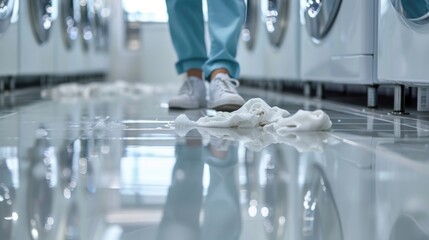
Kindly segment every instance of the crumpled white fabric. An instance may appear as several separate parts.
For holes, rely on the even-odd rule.
[[[289,112],[283,109],[276,107],[271,107],[260,98],[254,98],[249,100],[239,109],[231,113],[225,112],[218,112],[213,116],[202,117],[195,122],[190,120],[187,116],[183,114],[178,116],[175,121],[176,127],[185,126],[189,126],[215,128],[252,128],[261,127],[265,131],[270,132],[274,132],[282,136],[286,135],[290,132],[303,131],[321,131],[328,130],[332,127],[332,122],[327,114],[321,110],[311,111],[306,111],[300,110],[295,114],[291,116]]]

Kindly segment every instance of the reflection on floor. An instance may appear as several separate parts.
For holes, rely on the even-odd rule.
[[[37,95],[18,95],[13,99],[2,99],[0,111],[0,235],[2,240],[51,239],[97,239],[104,240],[123,239],[196,240],[309,239],[346,240],[429,239],[429,113],[413,113],[408,116],[394,116],[381,109],[376,111],[271,92],[243,88],[242,93],[247,98],[258,96],[293,113],[300,109],[312,110],[322,108],[329,114],[333,122],[333,129],[327,132],[299,133],[273,139],[257,131],[239,130],[193,130],[186,133],[176,131],[172,122],[180,112],[171,112],[164,106],[170,93],[147,94],[139,99],[122,97],[87,99],[40,100]],[[193,120],[213,112],[204,110],[184,111]]]

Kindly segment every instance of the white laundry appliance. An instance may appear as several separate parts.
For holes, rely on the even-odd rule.
[[[374,68],[375,31],[376,29],[376,11],[377,1],[371,0],[300,0],[301,11],[301,74],[302,80],[308,83],[317,82],[319,86],[324,82],[346,84],[373,85],[375,73]]]
[[[378,19],[379,23],[378,40],[378,80],[382,83],[414,84],[419,85],[429,85],[429,69],[426,64],[429,60],[429,48],[428,44],[429,38],[429,0],[416,0],[410,1],[388,0],[379,0],[379,12]]]
[[[394,239],[429,239],[429,210],[427,206],[429,199],[429,190],[426,185],[429,181],[429,167],[427,155],[429,150],[426,137],[422,137],[418,139],[397,138],[393,141],[379,142],[376,149],[376,159],[375,204],[376,215],[375,234],[375,239],[383,240]]]
[[[80,0],[59,0],[59,14],[57,23],[53,25],[53,38],[55,46],[54,74],[59,77],[67,77],[79,75],[84,67],[84,55],[82,43],[80,40],[80,32],[79,28],[80,22]]]
[[[265,78],[265,71],[266,49],[268,45],[268,38],[265,33],[264,27],[264,23],[262,19],[261,8],[261,0],[247,0],[247,14],[246,21],[241,34],[241,39],[239,42],[237,52],[237,61],[239,62],[241,71],[240,78],[245,81],[255,82],[259,83]]]
[[[299,1],[271,0],[264,0],[262,5],[263,13],[265,13],[265,32],[269,35],[269,44],[265,51],[266,57],[265,65],[266,77],[268,80],[281,81],[299,81],[299,56],[300,58],[299,51],[300,28],[299,21]]]
[[[95,50],[93,56],[92,54],[91,63],[92,68],[91,71],[95,74],[105,74],[108,68],[109,58],[109,28],[110,10],[110,6],[108,1],[104,0],[94,0],[94,26],[93,30],[94,34],[94,42]]]
[[[27,77],[52,75],[54,71],[55,42],[52,36],[52,29],[54,24],[58,24],[56,20],[58,13],[58,0],[32,0],[34,1],[21,0],[20,3],[19,39],[19,77]]]
[[[378,59],[378,83],[383,84],[392,84],[418,86],[429,87],[429,70],[427,66],[429,59],[429,48],[428,44],[429,38],[429,0],[423,0],[403,1],[395,0],[379,0],[378,19],[378,49],[377,53]],[[394,110],[399,112],[403,111],[404,105],[404,89],[397,86],[397,91]]]
[[[0,0],[0,93],[3,89],[5,84],[9,77],[13,77],[17,74],[18,70],[18,28],[17,23],[18,19],[19,1],[17,0]]]
[[[321,146],[318,151],[302,153],[300,161],[301,165],[300,170],[302,177],[300,184],[301,199],[300,203],[302,220],[299,234],[303,235],[294,239],[373,239],[373,228],[374,190],[374,165],[373,161],[374,155],[367,147],[372,145],[372,137],[343,135],[339,134],[335,137],[320,140]],[[349,142],[341,140],[344,136]]]
[[[83,61],[84,67],[81,74],[87,74],[91,73],[92,69],[92,60],[94,57],[95,52],[94,37],[95,16],[94,1],[92,0],[81,0],[80,3],[81,20],[80,27],[80,40],[84,50],[84,56]]]

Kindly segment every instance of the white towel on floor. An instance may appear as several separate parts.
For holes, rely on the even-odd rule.
[[[332,123],[328,115],[321,110],[311,111],[306,111],[300,110],[295,114],[291,116],[289,112],[283,109],[276,107],[271,107],[260,98],[254,98],[249,100],[239,109],[231,113],[225,112],[218,112],[213,116],[202,117],[195,122],[190,120],[187,116],[183,114],[178,116],[175,121],[176,127],[187,126],[219,128],[249,128],[262,127],[264,131],[270,132],[274,132],[280,135],[285,135],[289,132],[300,131],[319,131],[330,130]]]

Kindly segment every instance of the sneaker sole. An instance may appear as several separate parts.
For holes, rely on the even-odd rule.
[[[217,111],[232,112],[236,110],[237,110],[243,106],[239,104],[223,104],[225,105],[221,105],[213,107],[211,108]]]

